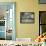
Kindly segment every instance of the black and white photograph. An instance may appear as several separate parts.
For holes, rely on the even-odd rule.
[[[42,4],[46,4],[46,0],[39,0],[39,3]]]
[[[20,23],[34,23],[34,19],[35,17],[34,12],[20,12]]]

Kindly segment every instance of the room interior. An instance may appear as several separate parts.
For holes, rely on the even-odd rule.
[[[41,15],[41,20],[40,20],[40,16],[39,16],[41,11],[42,12],[41,14],[46,15],[46,1],[39,2],[39,0],[4,0],[2,1],[2,0],[0,1],[0,3],[3,2],[5,3],[5,2],[14,2],[15,3],[15,21],[14,21],[15,22],[14,24],[15,24],[14,31],[13,33],[12,39],[14,39],[14,40],[17,39],[19,41],[20,40],[20,41],[24,39],[25,40],[25,37],[27,39],[27,38],[30,38],[28,40],[32,39],[34,42],[35,40],[38,36],[41,35],[43,32],[46,32],[45,30],[46,30],[46,26],[45,25],[46,25],[46,21],[44,21],[44,20],[46,20],[46,18],[45,18],[46,16],[43,16],[44,20],[42,21],[42,15]],[[21,12],[34,12],[34,22],[33,23],[30,23],[28,24],[26,23],[25,25],[24,23],[20,23],[20,14]],[[0,9],[0,12],[1,14],[0,14],[0,20],[2,19],[2,22],[4,20],[5,21],[5,19],[7,19],[7,17],[5,16],[5,14],[4,14],[7,11],[7,14],[9,11],[6,8],[5,6],[2,6],[0,5],[1,9]],[[11,33],[10,35],[12,34],[12,29],[9,30]],[[2,23],[3,24],[3,28],[4,28],[4,22],[3,23],[0,21],[0,23]],[[41,27],[41,25],[43,24],[44,26]],[[4,33],[2,33],[2,35],[4,35]],[[9,6],[7,6],[9,8]],[[44,23],[42,23],[44,21]],[[45,5],[44,2],[45,2]],[[13,8],[10,9],[12,11],[11,9]],[[44,31],[41,31],[44,30]],[[4,31],[1,31],[4,32]],[[13,7],[11,6],[11,7]],[[4,15],[2,16],[2,15]],[[9,16],[8,17],[9,18]],[[6,18],[4,19],[4,18]],[[0,27],[0,28],[2,28]],[[8,32],[8,30],[7,31]],[[1,32],[0,33],[1,34]],[[43,4],[42,3],[43,3]],[[5,8],[5,9],[4,9]],[[43,11],[43,12],[42,11]],[[5,17],[4,16],[5,16]],[[42,22],[41,22],[42,21]],[[45,24],[44,23],[45,23]],[[12,26],[11,26],[12,27]],[[8,28],[7,28],[8,29]],[[3,37],[3,36],[2,36]],[[5,37],[5,36],[4,37]],[[15,36],[15,37],[14,37]]]

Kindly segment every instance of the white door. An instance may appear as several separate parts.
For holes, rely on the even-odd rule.
[[[0,9],[5,10],[3,11],[3,15],[2,16],[3,16],[3,19],[2,20],[7,20],[5,21],[5,32],[4,32],[4,35],[5,35],[5,40],[15,40],[15,38],[16,36],[15,36],[15,29],[17,28],[15,27],[15,3],[8,3],[8,2],[6,3],[6,2],[5,3],[0,3]],[[3,33],[1,34],[3,36]],[[1,19],[0,20],[1,20]]]

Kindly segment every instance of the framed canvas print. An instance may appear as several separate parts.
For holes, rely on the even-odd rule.
[[[34,19],[35,17],[34,16],[34,12],[20,12],[20,23],[34,23]]]
[[[16,8],[15,2],[0,2],[0,40],[15,40],[15,27],[16,29],[15,24],[15,9],[16,11],[15,6]]]
[[[39,0],[39,3],[42,4],[46,4],[46,0]]]

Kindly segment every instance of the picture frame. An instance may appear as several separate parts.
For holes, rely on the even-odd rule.
[[[20,23],[31,24],[29,23],[34,23],[34,20],[35,16],[34,12],[20,12]]]
[[[39,0],[39,4],[46,4],[46,0]]]

